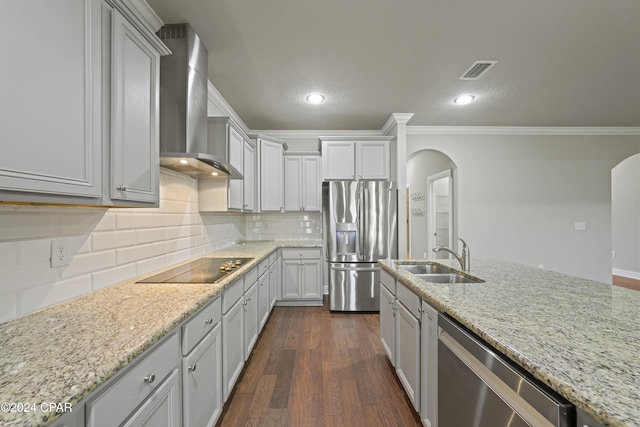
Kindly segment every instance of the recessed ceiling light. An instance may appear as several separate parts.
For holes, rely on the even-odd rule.
[[[220,174],[217,172],[212,172],[211,175],[213,176],[217,176]]]
[[[306,99],[309,103],[314,104],[320,104],[324,102],[325,98],[323,95],[316,93],[312,93],[307,96]]]
[[[466,94],[468,95],[462,95],[454,99],[454,103],[458,104],[459,105],[465,105],[471,103],[475,98],[474,96],[470,95]]]

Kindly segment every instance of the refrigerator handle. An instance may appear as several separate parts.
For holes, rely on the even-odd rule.
[[[367,213],[370,207],[369,196],[369,190],[366,186],[362,186],[362,195],[364,208],[363,211],[361,229],[366,232],[361,233],[362,238],[361,240],[362,244],[361,247],[364,251],[365,247],[365,242],[369,235],[365,236],[369,230],[367,222],[368,217]],[[364,252],[361,256],[361,261],[364,261],[365,255]]]
[[[356,231],[357,235],[356,248],[356,256],[359,260],[363,259],[363,255],[361,255],[361,250],[363,242],[362,230],[363,228],[361,223],[362,221],[362,198],[361,181],[357,181],[356,188],[355,196],[357,199],[357,206]]]

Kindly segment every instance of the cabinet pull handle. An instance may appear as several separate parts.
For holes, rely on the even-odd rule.
[[[144,381],[149,384],[152,384],[155,380],[155,374],[151,373],[153,374],[148,375],[144,377]]]
[[[211,318],[209,318],[205,320],[205,324],[210,325],[213,323],[213,319]]]
[[[122,191],[127,191],[127,186],[123,184],[119,186],[118,185],[117,190]]]
[[[197,365],[195,362],[193,365],[188,367],[188,370],[191,372],[195,372],[197,367]]]

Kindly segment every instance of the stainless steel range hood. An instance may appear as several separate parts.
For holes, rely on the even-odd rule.
[[[209,146],[207,135],[207,86],[208,52],[198,36],[189,24],[170,24],[162,27],[157,35],[173,53],[160,59],[160,165],[189,175],[199,179],[232,178],[242,179],[242,174],[225,159],[212,155],[216,150]]]

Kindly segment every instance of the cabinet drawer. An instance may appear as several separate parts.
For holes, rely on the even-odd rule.
[[[390,291],[392,295],[396,296],[396,281],[394,277],[393,276],[383,269],[381,269],[380,272],[380,280],[383,285]]]
[[[227,313],[232,306],[242,297],[244,291],[243,286],[245,280],[241,279],[235,282],[228,288],[224,290],[222,298],[222,313]]]
[[[269,257],[269,265],[270,265],[274,264],[277,260],[277,251],[274,251]]]
[[[245,291],[250,288],[252,284],[254,284],[257,280],[259,275],[258,271],[260,267],[260,266],[253,268],[249,271],[249,272],[245,274],[244,279],[244,291]]]
[[[214,301],[202,309],[188,320],[182,327],[182,354],[185,356],[192,350],[195,345],[201,341],[204,336],[216,326],[221,319],[222,311],[221,297],[217,297]]]
[[[98,427],[118,425],[128,417],[143,400],[153,392],[173,370],[179,366],[179,343],[178,334],[174,333],[156,348],[149,350],[148,354],[140,356],[141,360],[132,369],[121,375],[116,381],[94,400],[87,404],[87,427]]]
[[[260,262],[258,266],[258,277],[260,277],[265,273],[268,271],[269,264],[269,260],[270,259],[266,258]],[[247,288],[251,285],[247,286],[244,286]]]
[[[321,248],[300,248],[296,249],[290,248],[288,249],[282,249],[282,259],[321,259]]]
[[[415,318],[420,318],[421,300],[417,295],[403,284],[401,283],[397,283],[397,298],[407,309]]]

